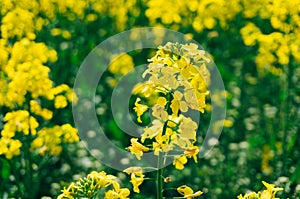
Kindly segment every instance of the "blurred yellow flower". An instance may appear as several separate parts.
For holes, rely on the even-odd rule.
[[[57,109],[61,108],[65,108],[67,105],[67,99],[66,97],[62,95],[59,95],[55,97],[54,103],[54,107]]]
[[[133,60],[131,56],[125,53],[123,53],[119,55],[113,55],[112,57],[112,61],[108,67],[108,70],[112,73],[116,75],[121,75],[121,76],[125,75],[129,72],[134,68],[134,64]]]
[[[10,159],[14,157],[12,156],[16,156],[20,154],[20,149],[22,145],[21,141],[9,138],[1,137],[0,142],[0,155],[4,154],[7,159]]]

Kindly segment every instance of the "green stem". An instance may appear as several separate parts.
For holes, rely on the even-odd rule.
[[[19,193],[19,196],[22,196],[22,190],[21,192],[22,188],[20,183],[18,183],[22,180],[20,180],[20,176],[18,172],[16,171],[20,170],[16,168],[10,159],[3,158],[5,159],[3,160],[6,160],[10,166],[10,168],[12,172],[12,173],[16,179],[17,192],[17,196]]]
[[[29,117],[28,122],[29,134],[26,136],[25,134],[24,149],[24,153],[25,171],[25,180],[24,184],[25,188],[25,193],[23,194],[27,197],[24,198],[34,198],[35,196],[35,188],[33,185],[32,163],[32,160],[30,152],[30,145],[32,141],[32,135],[30,122],[30,118],[32,114],[31,112],[31,108],[30,103],[31,98],[28,94],[27,96],[27,108],[29,113]]]
[[[25,144],[24,156],[25,162],[25,190],[26,194],[24,195],[28,196],[25,198],[29,198],[33,197],[33,192],[32,179],[33,175],[32,177],[31,161],[29,149],[30,146],[27,145],[29,145],[28,140]]]
[[[157,199],[163,199],[163,177],[164,167],[166,159],[165,153],[163,158],[163,156],[162,152],[159,152],[158,158],[157,169]],[[166,98],[168,102],[167,103],[165,109],[168,113],[173,111],[170,109],[172,95],[170,90],[170,92],[166,94]],[[162,131],[162,135],[166,135],[165,134],[168,127],[167,125],[169,120],[168,120],[166,121],[165,122]]]
[[[161,153],[159,153],[158,159],[158,163],[157,178],[157,199],[162,199],[163,197],[163,180],[162,175],[163,169],[162,171],[163,163],[163,158]]]

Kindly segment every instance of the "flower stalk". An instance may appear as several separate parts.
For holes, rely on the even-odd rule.
[[[157,177],[157,199],[162,199],[163,197],[163,176],[162,178],[163,172],[163,157],[161,151],[158,156],[158,160]]]

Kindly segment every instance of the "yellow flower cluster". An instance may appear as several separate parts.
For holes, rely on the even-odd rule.
[[[111,73],[116,74],[124,75],[128,73],[128,72],[134,68],[134,65],[133,60],[131,56],[125,53],[123,53],[119,55],[113,55],[112,58],[113,61],[112,62],[109,66],[108,69]]]
[[[113,1],[107,0],[89,0],[92,8],[95,12],[99,14],[99,13],[103,14],[104,13],[114,19],[114,24],[112,24],[117,31],[122,31],[126,30],[126,23],[130,20],[131,24],[136,17],[137,19],[140,15],[140,7],[136,5],[141,2],[137,0],[117,0]],[[133,16],[129,19],[129,15]]]
[[[20,110],[18,111],[13,111],[8,113],[4,116],[3,121],[6,122],[1,132],[0,145],[0,155],[1,155],[5,154],[6,158],[11,159],[12,157],[20,154],[20,149],[22,145],[21,141],[17,139],[14,139],[17,133],[23,133],[26,135],[36,135],[36,128],[40,125],[34,117],[30,116],[29,112],[25,110]]]
[[[57,61],[57,54],[55,50],[51,49],[44,43],[35,41],[36,35],[48,21],[55,18],[55,12],[59,11],[66,14],[75,13],[79,16],[83,11],[82,3],[68,1],[68,3],[54,0],[49,1],[10,0],[0,1],[1,28],[0,51],[0,107],[5,107],[6,112],[3,120],[4,124],[3,129],[0,133],[0,144],[1,146],[0,155],[4,155],[9,159],[20,154],[20,149],[25,142],[33,140],[32,145],[33,149],[38,148],[40,154],[44,154],[47,150],[51,155],[58,155],[62,149],[61,144],[75,142],[79,140],[76,130],[68,124],[47,128],[39,125],[43,123],[40,119],[47,120],[51,120],[53,116],[53,112],[47,108],[43,108],[42,101],[53,101],[54,109],[65,108],[69,102],[76,100],[73,95],[73,90],[68,86],[63,84],[54,87],[54,83],[49,77],[50,68],[46,64]],[[23,139],[19,137],[29,136],[29,139]],[[37,132],[37,127],[42,129]],[[45,7],[45,4],[50,5]]]
[[[37,32],[41,30],[43,26],[47,25],[49,21],[55,19],[57,13],[67,17],[71,22],[77,18],[84,18],[85,11],[88,7],[87,1],[83,0],[72,0],[68,1],[50,0],[39,0],[41,1],[33,0],[6,0],[0,2],[0,14],[5,17],[2,18],[1,29],[2,37],[6,39],[9,38],[21,38],[26,37],[30,39],[35,39]]]
[[[99,193],[101,189],[106,188],[112,185],[112,189],[109,190],[105,192],[105,194],[104,199],[128,199],[128,197],[130,193],[129,189],[125,188],[120,188],[120,186],[118,182],[116,177],[112,175],[107,175],[104,171],[100,172],[93,171],[86,177],[82,178],[77,181],[70,184],[68,188],[64,188],[61,192],[63,193],[58,196],[58,199],[64,199],[87,198],[95,198]]]
[[[275,75],[281,75],[283,72],[283,68],[279,66],[289,64],[291,58],[300,61],[300,52],[299,54],[300,43],[299,39],[300,35],[300,15],[299,0],[292,1],[278,0],[268,0],[263,2],[255,0],[237,0],[233,1],[219,0],[212,0],[204,1],[198,0],[184,1],[173,0],[168,2],[156,0],[150,0],[147,4],[148,7],[145,13],[149,20],[151,25],[159,26],[164,25],[176,30],[184,27],[188,28],[191,26],[195,32],[199,32],[212,29],[218,25],[225,30],[228,29],[228,22],[240,16],[244,17],[244,20],[250,22],[240,30],[241,34],[246,45],[250,46],[258,44],[258,54],[256,58],[257,67],[260,73],[267,71]],[[266,32],[265,27],[260,27],[253,19],[258,16],[268,22],[273,29]]]
[[[274,156],[274,152],[269,145],[264,145],[263,147],[262,154],[261,159],[262,157],[261,166],[262,172],[267,175],[269,175],[273,172],[273,168],[271,167],[269,162],[272,160],[273,160]]]
[[[79,138],[77,133],[77,129],[73,128],[70,124],[65,124],[61,126],[56,126],[49,128],[43,128],[37,132],[37,137],[33,140],[31,145],[32,149],[37,149],[38,153],[42,155],[43,155],[47,152],[51,155],[58,155],[61,153],[62,149],[62,144],[65,143],[70,143],[79,141]]]
[[[267,189],[257,193],[253,192],[245,194],[244,196],[241,194],[236,198],[241,199],[280,199],[275,197],[277,192],[283,190],[283,188],[279,188],[275,187],[275,185],[267,183],[268,182],[263,181],[262,182]]]
[[[203,1],[199,0],[183,1],[175,0],[167,1],[151,0],[147,3],[148,7],[146,13],[151,25],[158,25],[162,24],[166,25],[170,25],[172,29],[176,29],[177,30],[181,27],[189,27],[191,23],[193,29],[197,32],[201,32],[205,29],[212,29],[219,23],[223,28],[227,28],[227,21],[233,18],[236,14],[242,10],[242,8],[239,1],[213,0]]]
[[[241,29],[242,36],[246,45],[251,46],[258,44],[258,54],[256,58],[256,63],[260,73],[267,71],[275,75],[281,75],[283,72],[283,68],[279,66],[289,64],[291,58],[293,58],[299,62],[300,60],[300,51],[299,53],[300,43],[299,39],[300,35],[300,6],[299,8],[300,0],[290,1],[279,0],[271,1],[266,1],[258,3],[254,0],[249,1],[245,0],[241,2],[245,5],[244,14],[245,18],[253,18],[259,16],[263,19],[268,20],[273,30],[271,33],[263,33],[260,27],[253,23],[249,22],[246,26]]]
[[[20,148],[22,145],[22,144],[19,140],[15,140],[10,138],[4,137],[3,136],[0,140],[0,155],[5,154],[5,156],[7,159],[11,159],[12,157],[20,154]]]
[[[108,82],[111,87],[114,87],[117,83],[120,77],[122,77],[132,70],[134,67],[134,65],[133,58],[129,55],[125,53],[120,54],[112,55],[111,60],[113,61],[109,64],[108,69],[113,75],[114,73],[114,78],[108,78]]]
[[[131,145],[127,149],[140,160],[144,152],[148,152],[150,148],[143,145],[146,139],[152,141],[152,149],[157,156],[162,153],[166,154],[172,151],[180,151],[179,153],[173,154],[174,158],[174,164],[177,169],[182,169],[187,162],[187,158],[193,158],[197,162],[197,155],[199,151],[198,147],[193,145],[196,141],[196,133],[198,126],[191,118],[183,115],[190,109],[204,112],[205,104],[205,97],[209,93],[207,87],[209,83],[210,73],[205,66],[211,61],[203,50],[199,50],[197,44],[189,44],[167,43],[165,46],[161,46],[154,57],[150,59],[150,63],[147,70],[144,72],[143,76],[148,78],[145,89],[140,93],[148,95],[147,88],[159,94],[154,105],[150,110],[154,118],[150,127],[145,127],[141,139],[141,144],[136,137],[131,139]],[[140,104],[141,99],[137,98],[134,109],[137,114],[139,123],[142,123],[141,116],[149,109],[147,105]]]
[[[2,78],[7,79],[3,83],[6,89],[2,91],[0,99],[1,98],[5,100],[0,104],[6,106],[13,108],[15,104],[21,106],[26,100],[26,95],[30,92],[31,97],[35,99],[39,97],[43,97],[50,100],[54,98],[50,91],[52,87],[53,83],[49,78],[48,74],[51,70],[46,66],[42,64],[48,61],[56,61],[56,53],[54,50],[50,50],[42,43],[37,43],[33,42],[26,38],[14,43],[14,44],[9,51],[10,58],[5,65],[2,65],[1,70],[2,74]]]
[[[29,112],[25,110],[17,110],[19,111],[15,111],[9,112],[4,116],[3,121],[6,122],[1,133],[1,136],[11,138],[15,136],[16,132],[24,133],[26,135],[36,135],[36,129],[39,125],[39,124],[36,119],[32,116],[30,116]]]

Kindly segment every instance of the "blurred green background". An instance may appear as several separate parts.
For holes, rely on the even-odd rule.
[[[278,193],[280,198],[300,198],[300,143],[299,139],[300,101],[300,0],[291,1],[277,0],[273,1],[243,0],[226,1],[222,0],[194,0],[186,2],[174,0],[169,1],[149,0],[114,0],[89,0],[49,1],[35,0],[40,6],[36,13],[30,6],[29,1],[24,0],[18,1],[4,0],[0,3],[1,13],[1,29],[6,23],[3,18],[11,11],[17,8],[32,12],[36,18],[48,20],[40,30],[35,30],[36,42],[42,42],[57,51],[58,61],[47,64],[51,70],[49,76],[56,85],[63,83],[72,87],[79,67],[89,52],[101,42],[117,33],[137,27],[164,27],[183,33],[200,43],[205,50],[211,54],[222,76],[227,93],[227,113],[225,126],[218,143],[206,157],[199,160],[198,164],[189,163],[184,171],[176,171],[171,166],[167,173],[173,180],[167,187],[175,187],[185,184],[204,192],[203,198],[236,198],[237,194],[252,190],[261,190],[263,180],[284,187],[284,191]],[[80,143],[64,145],[62,154],[49,158],[45,167],[38,170],[41,180],[34,184],[36,192],[35,198],[46,196],[55,198],[63,187],[73,180],[86,175],[93,170],[104,170],[123,179],[123,187],[131,187],[124,174],[106,167],[93,158]],[[109,69],[105,73],[97,89],[97,100],[96,108],[99,120],[108,137],[119,146],[126,147],[129,143],[129,136],[122,132],[112,117],[110,110],[110,97],[116,82],[124,75],[124,71]],[[1,178],[0,193],[1,198],[18,198],[16,175],[11,166],[5,160],[5,156],[0,155],[0,174]],[[156,50],[152,49],[131,52],[132,61],[128,60],[128,71],[131,67],[131,61],[135,65],[145,64]],[[53,124],[73,123],[71,106],[69,105],[64,109],[59,111],[52,120]],[[153,198],[153,182],[147,181],[141,187],[141,194],[132,194],[132,198]],[[200,144],[210,120],[210,112],[201,116],[199,134]],[[0,117],[1,119],[8,110],[2,107]],[[11,38],[10,43],[16,42],[19,38]],[[5,122],[0,122],[1,131]],[[123,63],[122,59],[116,63]]]

